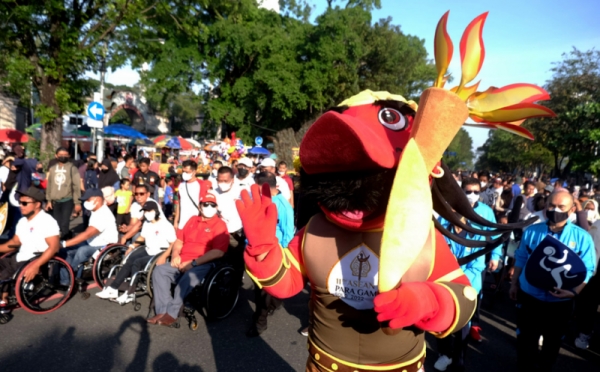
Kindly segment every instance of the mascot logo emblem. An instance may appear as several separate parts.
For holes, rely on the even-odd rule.
[[[527,262],[525,269],[525,276],[530,284],[541,289],[548,290],[553,290],[554,287],[565,289],[571,289],[576,287],[583,282],[586,276],[586,268],[583,262],[575,252],[557,239],[549,235],[544,239],[532,253]]]
[[[379,257],[366,245],[361,244],[348,252],[334,265],[330,271],[327,281],[327,286],[329,293],[339,298],[347,304],[358,310],[373,309],[373,300],[378,292]]]
[[[362,278],[367,276],[371,268],[369,261],[370,256],[365,256],[363,252],[360,252],[354,259],[351,263],[350,267],[352,272],[352,275],[358,277],[358,282]]]

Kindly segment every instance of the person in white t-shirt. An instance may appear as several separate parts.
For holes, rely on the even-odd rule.
[[[275,160],[270,158],[265,158],[259,166],[259,169],[262,168],[262,170],[276,175],[277,189],[288,202],[292,204],[293,200],[291,198],[291,192],[289,187],[286,181],[282,178],[277,175],[276,168],[276,164]]]
[[[134,243],[130,245],[125,255],[131,253],[117,274],[113,282],[95,295],[103,299],[116,299],[119,304],[123,305],[132,301],[137,283],[130,283],[128,290],[118,297],[118,289],[125,280],[129,277],[143,269],[152,257],[165,251],[170,249],[177,238],[174,227],[170,223],[164,216],[160,214],[160,209],[158,205],[155,201],[147,201],[142,208],[145,221],[142,228],[140,236]],[[157,265],[164,263],[167,256],[163,254],[157,263]],[[135,248],[145,244],[145,248],[141,248],[134,251]]]
[[[2,195],[4,186],[3,186],[7,180],[10,172],[10,166],[11,166],[14,159],[13,157],[6,157],[2,162],[2,166],[0,166],[0,198]]]
[[[76,273],[77,280],[81,277],[83,269],[80,265],[89,259],[96,252],[109,244],[113,244],[118,242],[118,234],[115,217],[109,208],[105,203],[102,191],[97,189],[88,189],[80,199],[84,204],[84,208],[91,212],[89,224],[86,230],[73,238],[66,241],[61,242],[63,249],[63,254],[66,254],[66,259]],[[65,282],[64,277],[61,277],[61,282]]]
[[[0,259],[0,281],[11,278],[19,268],[25,264],[37,254],[41,253],[40,257],[24,272],[25,282],[31,281],[39,272],[40,267],[48,262],[60,249],[59,239],[60,231],[57,221],[41,209],[45,198],[45,193],[32,185],[29,189],[17,192],[19,197],[20,209],[23,216],[17,224],[15,235],[7,242],[0,246],[0,253],[17,252]],[[8,292],[7,286],[3,286],[0,302],[0,308],[7,306]]]
[[[144,219],[142,208],[147,201],[152,201],[158,204],[156,200],[150,198],[150,189],[148,185],[144,184],[138,184],[134,186],[134,201],[130,208],[130,220],[129,225],[122,225],[118,227],[119,231],[123,234],[119,240],[119,244],[126,244],[130,239],[134,242],[139,235],[142,228]],[[164,212],[160,209],[161,218],[165,218]]]
[[[251,185],[255,183],[254,179],[250,172],[253,167],[252,159],[245,157],[238,160],[237,168],[238,172],[233,182],[243,189],[246,189],[249,193]]]
[[[199,206],[201,195],[204,195],[208,191],[210,183],[206,181],[200,180],[196,178],[197,164],[193,161],[187,160],[182,163],[182,176],[183,182],[180,183],[178,189],[178,195],[179,203],[176,204],[174,222],[174,226],[176,230],[182,230],[190,218],[199,215]]]

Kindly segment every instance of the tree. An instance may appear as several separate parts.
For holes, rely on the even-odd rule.
[[[474,156],[472,148],[473,144],[472,138],[464,128],[461,128],[452,141],[443,156],[443,160],[448,167],[453,170],[462,169],[472,169]]]
[[[546,104],[557,114],[556,118],[532,120],[531,124],[532,132],[541,143],[552,153],[554,160],[554,171],[557,176],[564,176],[569,174],[571,170],[586,171],[590,169],[597,146],[596,141],[591,134],[600,129],[600,119],[598,107],[600,100],[600,51],[592,50],[585,52],[573,48],[572,52],[563,54],[563,60],[556,63],[552,70],[554,73],[552,79],[546,84],[546,89],[550,94],[551,100]],[[561,164],[567,162],[566,166],[561,171]]]
[[[148,0],[91,0],[87,1],[75,0],[46,0],[21,3],[4,1],[0,3],[0,15],[2,22],[0,29],[0,48],[3,52],[0,58],[0,81],[14,94],[18,95],[28,106],[32,85],[39,94],[40,103],[35,106],[35,115],[43,122],[41,146],[42,156],[51,152],[60,144],[62,136],[62,114],[68,112],[81,112],[84,104],[83,98],[89,95],[89,83],[82,75],[92,66],[99,67],[99,58],[104,52],[106,44],[110,48],[115,41],[114,34],[119,33],[130,33],[130,40],[135,40],[140,34],[139,30],[129,26],[139,23],[149,16],[155,15],[157,10],[168,11],[169,3],[161,3]],[[113,58],[108,48],[107,62],[112,68],[124,63],[125,59],[118,55]]]

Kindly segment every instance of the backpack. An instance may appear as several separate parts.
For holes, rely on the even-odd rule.
[[[96,189],[98,188],[99,180],[96,170],[90,170],[88,169],[85,171],[84,186],[86,190],[91,189]]]

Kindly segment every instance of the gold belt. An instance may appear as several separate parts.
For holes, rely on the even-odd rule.
[[[375,371],[396,372],[417,372],[423,367],[424,363],[426,347],[425,343],[424,343],[422,352],[416,357],[409,361],[397,364],[385,365],[364,365],[347,362],[328,354],[315,345],[309,337],[308,348],[310,356],[314,363],[322,367],[327,371],[346,372],[371,372]]]

